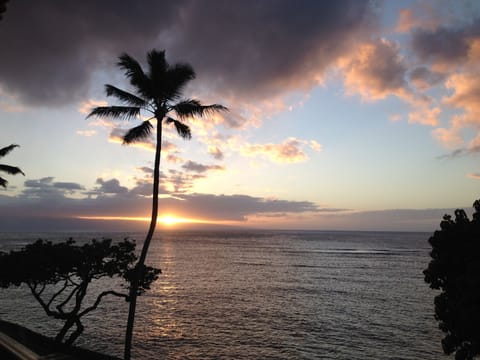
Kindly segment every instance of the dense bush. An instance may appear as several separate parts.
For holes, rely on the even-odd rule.
[[[443,351],[447,354],[455,353],[455,360],[470,360],[480,353],[480,199],[473,204],[475,212],[471,221],[463,210],[455,210],[455,219],[446,214],[440,224],[441,230],[436,231],[429,240],[432,250],[430,254],[432,259],[424,273],[426,282],[430,284],[430,288],[442,291],[439,295],[435,297],[435,317],[439,323],[439,327],[446,335],[442,341]]]

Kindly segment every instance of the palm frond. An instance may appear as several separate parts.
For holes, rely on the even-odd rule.
[[[121,101],[129,105],[140,107],[145,107],[148,103],[148,102],[141,98],[135,95],[109,84],[106,84],[105,87],[106,95],[109,96],[113,96],[117,98]]]
[[[165,121],[169,124],[173,123],[179,136],[183,138],[188,140],[192,138],[190,127],[187,125],[177,120],[170,117],[167,117]]]
[[[181,63],[177,63],[168,69],[167,73],[166,71],[164,82],[160,84],[163,91],[163,96],[167,99],[173,100],[178,99],[182,92],[186,84],[191,80],[195,79],[196,75],[192,67],[188,64]]]
[[[173,110],[177,113],[179,117],[183,119],[189,117],[199,116],[202,117],[206,115],[209,115],[216,112],[223,111],[229,111],[225,106],[216,104],[208,105],[202,105],[198,100],[192,99],[188,99],[180,102],[170,107],[172,111]]]
[[[21,169],[17,167],[8,165],[0,164],[0,171],[5,172],[11,175],[15,175],[21,173],[19,174],[25,175]]]
[[[165,50],[159,51],[154,49],[147,54],[147,59],[149,66],[149,77],[153,83],[162,82],[163,78],[169,67],[169,65],[165,57]]]
[[[18,146],[20,145],[12,144],[8,146],[0,149],[0,157],[2,157],[6,155],[10,152],[16,147],[20,147]]]
[[[1,177],[0,178],[0,186],[4,187],[5,188],[7,187],[8,181]]]
[[[93,116],[101,117],[105,117],[118,118],[128,120],[132,118],[136,117],[140,115],[140,107],[134,106],[104,106],[100,107],[96,107],[87,115],[87,119]]]
[[[151,133],[153,127],[149,121],[144,121],[143,123],[136,127],[132,128],[124,135],[123,139],[125,144],[129,144],[134,142],[143,140],[148,137]]]
[[[151,99],[153,96],[152,88],[150,79],[144,72],[142,68],[138,62],[132,57],[124,52],[119,58],[117,65],[125,71],[126,76],[138,92],[140,94],[145,98]]]

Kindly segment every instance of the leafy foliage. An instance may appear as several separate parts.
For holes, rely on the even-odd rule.
[[[432,289],[442,290],[440,294],[435,297],[435,317],[439,322],[439,327],[446,335],[442,342],[443,351],[447,354],[455,353],[455,360],[470,360],[480,353],[480,263],[479,259],[480,249],[480,199],[473,204],[475,212],[471,221],[463,210],[455,210],[455,220],[449,215],[445,215],[440,225],[441,230],[435,232],[429,241],[433,249],[430,254],[432,259],[424,273],[426,281]]]
[[[0,164],[0,172],[6,172],[7,174],[14,175],[21,173],[19,174],[25,175],[20,168],[13,166],[2,164]],[[20,145],[12,144],[8,146],[0,149],[0,157],[3,157],[13,150],[15,148],[19,146]],[[0,186],[6,188],[8,183],[6,179],[0,177]]]
[[[97,308],[104,297],[109,295],[121,297],[128,301],[131,282],[135,272],[134,265],[137,259],[135,252],[135,243],[127,239],[114,245],[110,239],[104,239],[100,241],[95,240],[78,247],[72,239],[58,243],[54,243],[40,239],[18,251],[12,251],[8,254],[0,252],[0,287],[5,288],[25,284],[47,315],[64,321],[64,325],[56,337],[56,341],[72,344],[82,332],[84,328],[81,318]],[[124,292],[111,289],[105,290],[98,294],[93,302],[87,305],[83,304],[89,284],[103,278],[117,278],[122,281],[121,286]],[[144,266],[138,288],[137,295],[143,294],[158,277],[160,270],[150,267]],[[77,328],[66,338],[67,334],[73,327]]]

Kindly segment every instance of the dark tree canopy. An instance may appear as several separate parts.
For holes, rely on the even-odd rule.
[[[443,351],[447,354],[455,353],[455,360],[472,360],[480,353],[480,199],[473,204],[475,212],[471,221],[463,210],[455,210],[455,220],[449,215],[445,215],[440,225],[441,230],[435,231],[434,235],[429,239],[432,249],[430,254],[432,259],[424,273],[426,282],[430,284],[430,288],[442,291],[439,295],[435,297],[435,318],[439,323],[439,327],[446,335],[442,342]]]
[[[97,308],[104,297],[109,295],[121,297],[128,301],[131,282],[135,272],[135,265],[137,258],[134,252],[135,248],[135,243],[126,239],[113,245],[111,239],[95,240],[78,247],[73,240],[69,238],[66,242],[55,243],[39,240],[18,251],[7,253],[0,252],[0,287],[5,288],[25,284],[48,316],[64,321],[63,326],[56,337],[56,342],[64,342],[70,345],[77,339],[84,329],[81,318]],[[86,297],[89,284],[104,278],[117,278],[122,281],[121,285],[122,289],[105,289],[97,295],[93,302],[85,304]],[[138,289],[138,295],[143,294],[158,277],[160,270],[150,267],[144,267]],[[75,325],[75,330],[71,330]]]

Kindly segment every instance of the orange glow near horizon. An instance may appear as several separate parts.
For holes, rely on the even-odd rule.
[[[161,224],[167,226],[173,226],[179,224],[195,224],[193,223],[202,224],[214,224],[218,222],[212,221],[186,218],[177,216],[170,214],[160,215],[157,219],[157,224]],[[140,221],[145,222],[150,221],[150,217],[139,217],[117,216],[77,216],[76,218],[80,219],[89,220],[120,221]]]

